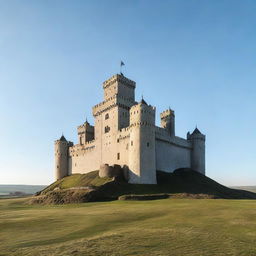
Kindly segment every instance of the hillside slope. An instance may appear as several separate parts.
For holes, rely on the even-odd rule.
[[[256,199],[256,194],[248,191],[234,189],[226,187],[203,175],[190,169],[179,169],[171,173],[157,172],[157,177],[158,185],[130,184],[124,181],[113,180],[108,178],[100,178],[97,171],[84,174],[77,174],[66,177],[50,185],[35,197],[30,200],[31,203],[40,203],[53,204],[72,203],[85,202],[102,201],[115,200],[122,196],[121,199],[154,199],[170,197],[177,198],[212,198],[235,199]]]

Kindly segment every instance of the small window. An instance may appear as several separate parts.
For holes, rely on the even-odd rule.
[[[117,160],[120,160],[120,153],[117,153]]]
[[[133,141],[131,141],[131,146],[133,146]]]
[[[147,142],[147,147],[149,147],[149,142]]]
[[[119,143],[119,139],[117,139],[117,143]]]
[[[82,146],[82,137],[80,137],[80,143]]]
[[[110,131],[110,127],[108,126],[106,126],[105,129],[105,133],[108,133]]]
[[[108,112],[105,116],[105,120],[109,119],[109,115]]]

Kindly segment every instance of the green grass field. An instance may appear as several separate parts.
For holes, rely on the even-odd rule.
[[[103,255],[143,255],[147,256],[154,255],[176,255],[180,256],[191,255],[235,255],[243,256],[256,255],[256,200],[208,200],[170,199],[151,201],[118,201],[99,203],[91,203],[47,206],[23,204],[26,199],[0,199],[0,255],[24,255],[28,256],[55,255]]]

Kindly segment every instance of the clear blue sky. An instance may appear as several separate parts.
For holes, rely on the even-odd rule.
[[[92,123],[91,107],[101,101],[103,96],[102,82],[119,71],[119,65],[121,58],[125,63],[124,74],[137,82],[137,100],[143,94],[145,99],[157,108],[157,115],[169,106],[176,111],[176,134],[185,137],[188,130],[192,131],[197,126],[207,137],[206,147],[207,175],[226,185],[256,185],[256,44],[256,1],[219,0],[135,1],[89,1],[39,0],[7,1],[1,0],[0,5],[0,134],[1,141],[0,154],[0,184],[48,184],[54,180],[53,142],[63,134],[77,144],[76,127],[84,122],[86,117]]]

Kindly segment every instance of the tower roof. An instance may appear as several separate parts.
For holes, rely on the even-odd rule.
[[[61,141],[65,141],[66,142],[67,141],[65,137],[63,136],[65,135],[62,135],[59,140]]]
[[[147,103],[143,98],[143,96],[140,102],[141,103],[147,105],[149,105]]]
[[[202,134],[197,127],[196,127],[194,131],[193,131],[191,135],[198,134]]]

